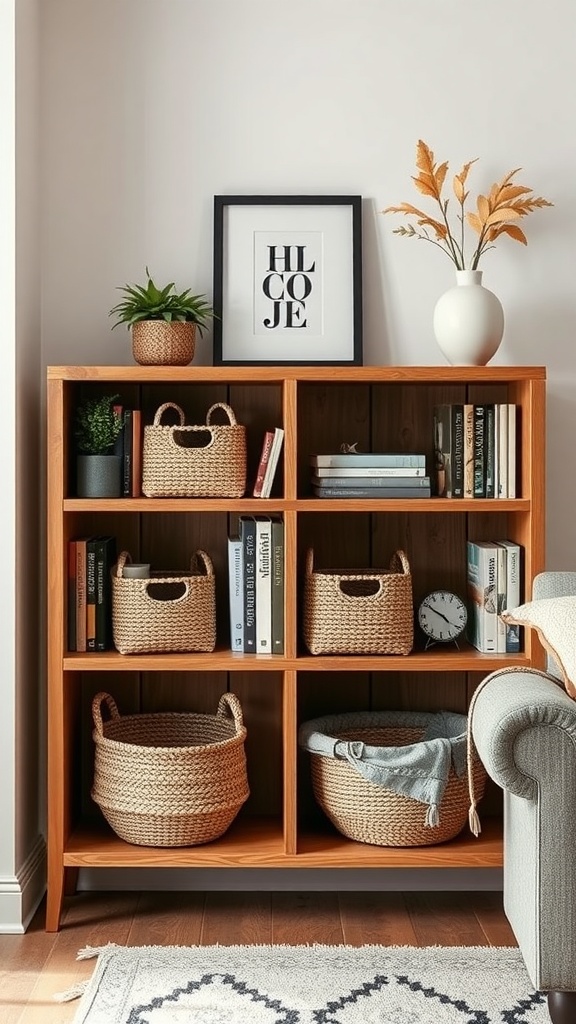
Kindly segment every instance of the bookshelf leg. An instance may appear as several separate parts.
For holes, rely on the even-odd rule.
[[[62,866],[58,872],[53,872],[49,877],[47,891],[46,918],[46,924],[45,928],[47,932],[57,932],[60,927],[60,921],[64,894],[65,876],[65,870]]]
[[[75,867],[66,867],[64,870],[64,896],[72,896],[76,894],[77,885],[79,873],[79,868]]]

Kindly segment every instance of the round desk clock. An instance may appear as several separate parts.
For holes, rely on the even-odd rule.
[[[418,624],[427,638],[426,648],[436,643],[457,643],[458,639],[464,632],[467,621],[467,611],[465,603],[458,595],[448,590],[438,589],[427,595],[420,604],[418,610]]]

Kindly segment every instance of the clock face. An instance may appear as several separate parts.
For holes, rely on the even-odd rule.
[[[418,621],[421,628],[428,637],[437,642],[450,642],[456,640],[464,631],[467,621],[467,611],[465,603],[458,595],[446,590],[436,590],[423,599],[418,610]]]

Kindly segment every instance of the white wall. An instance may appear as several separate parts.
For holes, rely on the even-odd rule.
[[[386,3],[381,0],[297,0],[282,4],[253,0],[47,0],[42,5],[42,363],[131,363],[129,336],[120,328],[111,334],[107,311],[117,299],[116,285],[141,279],[146,263],[157,277],[212,293],[212,196],[219,193],[361,193],[364,203],[365,363],[442,364],[432,333],[432,310],[437,297],[452,284],[452,266],[436,249],[391,234],[396,221],[377,212],[387,205],[419,199],[411,183],[416,140],[422,136],[455,173],[467,159],[480,158],[470,178],[474,195],[515,166],[524,169],[519,179],[555,203],[555,208],[534,213],[525,223],[528,248],[503,238],[484,261],[485,283],[499,295],[506,313],[506,336],[495,363],[546,364],[549,370],[548,567],[576,567],[576,475],[572,470],[576,415],[575,380],[576,150],[573,113],[574,11],[572,0],[484,0],[480,3],[445,0]],[[211,362],[209,338],[200,347],[198,362]]]

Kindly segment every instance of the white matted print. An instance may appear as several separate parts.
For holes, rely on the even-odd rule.
[[[215,197],[214,297],[214,364],[362,364],[361,238],[361,197],[357,196]]]

